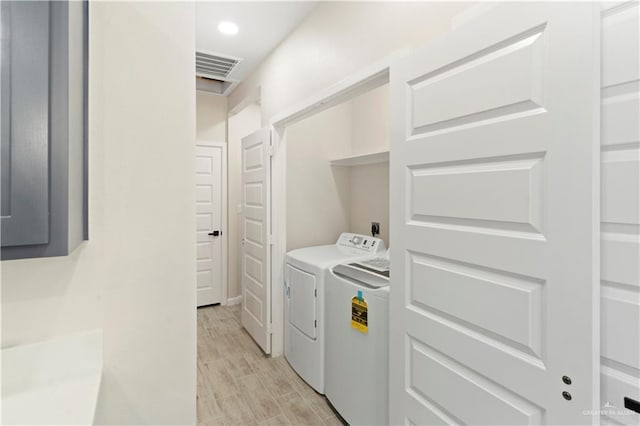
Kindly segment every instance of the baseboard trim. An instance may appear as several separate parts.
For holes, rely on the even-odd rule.
[[[233,305],[240,304],[242,301],[242,297],[240,294],[239,296],[228,298],[227,301],[226,305]]]

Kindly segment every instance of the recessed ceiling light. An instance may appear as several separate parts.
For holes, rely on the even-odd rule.
[[[218,26],[218,30],[222,33],[228,35],[234,35],[238,33],[238,27],[235,23],[228,21],[221,21]]]

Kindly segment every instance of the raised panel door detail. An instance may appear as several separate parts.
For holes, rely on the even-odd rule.
[[[410,82],[412,119],[410,135],[455,127],[538,109],[542,104],[542,78],[544,34],[544,25],[522,33],[469,56],[436,69],[417,79]],[[508,74],[503,74],[501,78],[495,78],[496,74],[505,69],[511,70]],[[450,96],[453,86],[456,91],[456,96]]]
[[[449,424],[525,425],[541,425],[544,420],[544,410],[538,406],[459,363],[442,353],[415,339],[408,337],[407,341],[409,361],[407,370],[409,393],[412,397],[418,399],[433,412],[438,414],[441,420]],[[424,419],[415,419],[417,424],[425,424]]]
[[[602,321],[602,356],[607,359],[616,361],[636,370],[640,370],[640,348],[637,342],[640,335],[640,311],[632,290],[606,285],[602,289],[601,317]],[[624,328],[619,326],[624,324]]]
[[[262,247],[264,243],[263,240],[263,222],[256,220],[247,218],[245,221],[245,240],[258,246]]]
[[[197,230],[200,231],[207,231],[213,228],[213,219],[212,214],[208,213],[200,213],[196,215],[196,220]]]
[[[508,351],[521,351],[534,358],[535,365],[542,366],[544,334],[543,314],[544,302],[544,282],[535,278],[520,276],[487,268],[416,253],[410,255],[409,296],[411,307],[419,311],[426,310],[437,316],[448,318],[458,324],[461,328],[475,331],[481,339],[494,340],[504,345]]]
[[[264,266],[262,262],[249,254],[245,254],[245,266],[244,271],[247,277],[249,277],[254,281],[256,285],[262,287],[264,278],[262,273]]]
[[[500,159],[492,159],[469,162],[451,162],[445,165],[437,163],[421,166],[411,166],[409,188],[410,220],[418,222],[433,223],[445,223],[453,225],[485,227],[536,233],[542,233],[542,201],[543,161],[540,155],[531,155],[532,158]]]
[[[613,86],[606,91],[602,101],[601,118],[602,140],[602,146],[612,145],[631,144],[640,140],[640,127],[635,125],[640,114],[640,92],[637,82],[625,87],[619,87]],[[628,145],[628,148],[633,149],[633,145]],[[637,146],[635,154],[637,156]]]
[[[203,156],[196,156],[196,174],[201,175],[209,175],[213,173],[213,161],[211,157]]]
[[[244,188],[245,192],[245,202],[246,206],[253,207],[262,207],[263,193],[263,185],[260,183],[247,183]]]
[[[211,276],[212,274],[210,270],[204,269],[202,270],[197,271],[197,288],[207,288],[210,284],[212,278]]]
[[[213,193],[212,195],[213,190],[212,185],[196,185],[196,203],[213,203],[212,197]]]
[[[623,2],[616,7],[606,6],[602,18],[601,43],[601,51],[602,87],[611,87],[623,83],[638,81],[638,69],[640,62],[640,40],[638,36],[639,23],[640,17],[638,13],[637,5],[632,2]]]
[[[603,283],[615,283],[628,286],[632,289],[638,288],[640,280],[640,269],[635,267],[640,256],[640,243],[637,236],[624,233],[609,224],[603,224],[603,228],[601,246],[601,276]]]
[[[256,145],[248,147],[244,150],[243,155],[243,170],[246,172],[250,171],[254,171],[263,167],[263,146],[260,144],[256,144]]]
[[[606,151],[602,153],[601,179],[602,183],[601,191],[602,195],[602,221],[606,223],[613,223],[633,225],[637,225],[640,208],[640,192],[634,183],[640,181],[640,152],[637,148],[611,151]]]
[[[258,325],[262,326],[264,325],[263,302],[250,288],[244,288],[244,304],[243,309]]]

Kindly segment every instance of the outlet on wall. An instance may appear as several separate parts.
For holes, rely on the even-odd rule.
[[[378,222],[372,222],[371,225],[371,230],[372,236],[376,237],[375,236],[380,234],[380,223]]]

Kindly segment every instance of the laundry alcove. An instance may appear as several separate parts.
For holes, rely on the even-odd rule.
[[[287,206],[287,250],[316,245],[333,244],[340,233],[345,231],[368,235],[371,231],[371,222],[380,222],[380,236],[388,245],[389,231],[389,165],[388,161],[389,139],[389,86],[385,84],[293,124],[287,128],[286,176]]]

